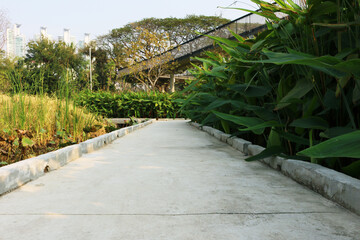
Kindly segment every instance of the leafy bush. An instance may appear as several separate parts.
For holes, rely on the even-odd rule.
[[[119,94],[115,94],[108,92],[96,92],[84,91],[77,96],[76,101],[79,105],[87,107],[92,112],[100,114],[109,118],[126,118],[130,117],[149,118],[172,118],[179,117],[178,112],[180,108],[179,104],[173,100],[177,98],[168,93],[150,92],[130,92]]]
[[[355,177],[360,177],[360,133],[359,129],[360,119],[360,55],[360,9],[358,1],[334,0],[325,1],[317,0],[308,0],[303,8],[290,1],[277,0],[277,6],[261,1],[253,0],[261,6],[261,11],[255,13],[268,18],[268,29],[260,34],[254,39],[245,39],[234,33],[233,34],[237,41],[209,36],[226,52],[226,56],[209,53],[209,58],[195,58],[203,64],[192,71],[197,80],[189,86],[188,91],[192,90],[192,94],[184,101],[183,112],[194,121],[222,129],[226,132],[239,136],[266,147],[268,155],[279,155],[306,160],[339,170]],[[286,14],[287,18],[280,18],[274,13]],[[247,160],[257,160],[256,156]]]

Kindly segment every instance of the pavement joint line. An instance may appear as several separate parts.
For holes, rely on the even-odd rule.
[[[45,213],[11,214],[1,214],[0,212],[0,216],[161,216],[166,217],[171,216],[175,217],[180,216],[195,216],[218,215],[251,215],[255,216],[268,215],[296,215],[319,214],[335,214],[338,212],[320,211],[310,211],[308,212],[257,212],[253,213],[249,212],[220,212],[198,213],[183,213],[175,214],[177,213],[171,214],[173,213],[165,214],[150,214],[152,213],[147,214],[135,213],[131,214],[131,213],[97,214],[88,214],[86,213],[72,214],[64,213],[66,214],[58,213]]]

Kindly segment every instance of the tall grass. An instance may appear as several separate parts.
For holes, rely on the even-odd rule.
[[[9,77],[13,83],[13,94],[0,94],[0,166],[6,164],[10,163],[65,146],[80,142],[89,138],[105,133],[104,126],[109,125],[101,116],[90,112],[84,108],[76,106],[71,99],[71,87],[68,73],[64,73],[64,78],[57,93],[52,96],[47,96],[42,89],[41,83],[43,79],[34,79],[34,84],[30,86],[23,86],[21,73],[17,72],[10,72]]]
[[[102,123],[101,118],[94,115],[70,102],[53,97],[41,96],[42,97],[22,94],[11,95],[13,96],[4,95],[0,95],[0,105],[2,106],[0,109],[0,131],[5,129],[11,133],[15,133],[15,129],[27,130],[33,132],[35,140],[46,139],[52,139],[56,131],[62,131],[64,128],[67,133],[72,135],[78,141],[84,140],[83,132],[83,128],[93,125]]]

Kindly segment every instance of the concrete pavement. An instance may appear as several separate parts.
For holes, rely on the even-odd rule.
[[[360,217],[350,212],[277,172],[258,162],[248,163],[244,161],[241,153],[205,133],[190,126],[184,121],[155,122],[141,130],[132,133],[95,152],[88,154],[56,171],[50,172],[44,176],[12,192],[0,197],[0,240],[25,239],[29,240],[54,239],[58,240],[63,239],[105,240],[110,239],[192,239],[196,240],[221,239],[227,240],[236,239],[312,239],[316,240],[327,239],[360,239]]]

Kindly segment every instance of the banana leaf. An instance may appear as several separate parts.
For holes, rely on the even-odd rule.
[[[356,131],[332,138],[328,140],[306,149],[297,153],[297,154],[314,158],[320,158],[341,157],[356,158],[360,158],[360,130]]]
[[[228,87],[232,90],[237,92],[246,97],[262,97],[269,93],[271,90],[270,88],[262,86],[251,85],[247,84],[235,84],[233,85],[228,85]]]
[[[245,161],[254,161],[262,159],[276,155],[282,154],[281,153],[285,150],[280,146],[275,146],[267,148],[258,154],[247,158],[246,157]]]
[[[215,111],[210,111],[213,113],[219,118],[223,120],[229,121],[234,123],[240,126],[251,127],[264,123],[264,122],[262,119],[254,117],[242,117],[224,113],[219,112]],[[257,129],[251,130],[256,134],[262,134],[264,130],[264,128],[259,128],[261,129]]]
[[[295,127],[311,129],[326,129],[329,127],[327,121],[319,117],[310,116],[312,117],[307,117],[299,119],[294,120],[290,125],[290,126]]]

